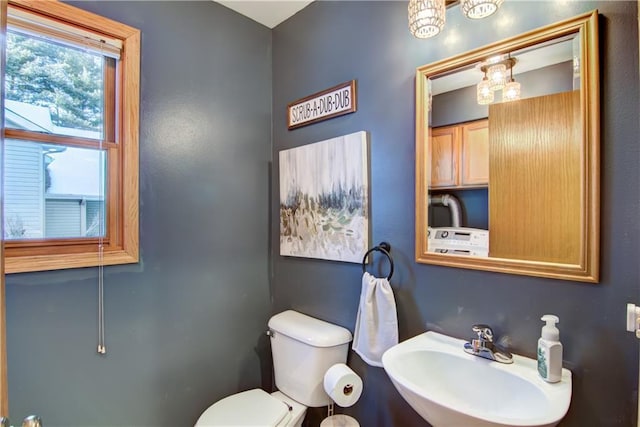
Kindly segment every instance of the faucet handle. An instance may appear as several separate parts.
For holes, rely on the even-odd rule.
[[[472,327],[472,330],[477,333],[478,337],[478,339],[489,342],[493,342],[493,333],[492,328],[485,324],[477,324]]]
[[[42,427],[42,421],[40,417],[35,415],[32,415],[28,416],[23,420],[22,427]]]

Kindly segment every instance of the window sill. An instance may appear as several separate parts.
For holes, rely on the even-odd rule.
[[[42,271],[99,266],[100,261],[97,253],[82,253],[80,254],[70,254],[50,255],[7,257],[5,259],[5,274]],[[102,265],[130,264],[139,262],[139,255],[137,251],[116,250],[103,253]]]

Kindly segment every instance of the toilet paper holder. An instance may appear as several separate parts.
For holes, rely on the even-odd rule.
[[[325,391],[333,401],[331,405],[334,403],[342,407],[348,407],[353,405],[359,400],[363,387],[362,379],[344,363],[338,363],[331,366],[326,372],[324,377],[323,384]]]

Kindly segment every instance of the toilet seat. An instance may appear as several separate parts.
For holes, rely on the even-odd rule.
[[[266,392],[260,389],[253,389],[247,391],[235,394],[227,397],[211,405],[208,409],[204,411],[196,423],[196,427],[249,426],[274,427],[282,424],[289,416],[289,408],[286,403],[272,396]]]

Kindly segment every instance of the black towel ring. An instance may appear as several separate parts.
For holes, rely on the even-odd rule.
[[[363,273],[366,272],[366,268],[367,260],[368,255],[374,251],[382,252],[388,259],[390,264],[390,271],[387,280],[388,280],[392,277],[394,270],[394,264],[393,259],[390,254],[391,247],[389,243],[385,242],[381,242],[380,244],[368,250],[365,254],[363,258],[362,265]]]

